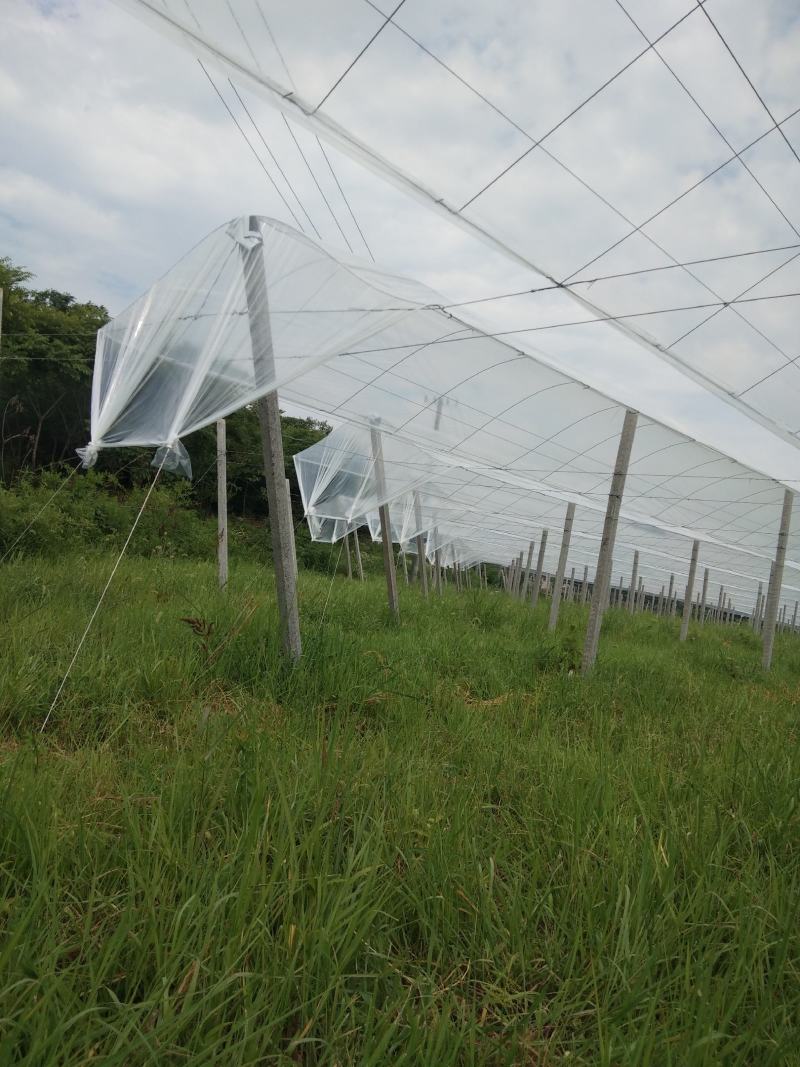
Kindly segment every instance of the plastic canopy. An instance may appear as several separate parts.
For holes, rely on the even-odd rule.
[[[800,66],[791,60],[795,29],[777,0],[744,11],[731,0],[706,5],[684,0],[656,6],[641,0],[568,0],[552,5],[521,5],[514,0],[385,3],[380,0],[346,0],[333,6],[320,0],[226,0],[119,0],[127,7],[325,139],[551,284],[546,293],[501,305],[539,328],[580,318],[612,320],[558,331],[562,351],[596,345],[599,331],[617,330],[619,345],[644,345],[796,444],[800,429],[800,368],[797,361],[800,277],[800,216],[795,186],[800,175]]]
[[[501,470],[491,473],[413,444],[395,435],[382,436],[383,479],[376,476],[369,428],[343,424],[319,442],[293,457],[311,534],[315,540],[334,542],[365,524],[376,541],[380,537],[378,506],[389,503],[393,539],[407,552],[416,553],[416,537],[421,534],[428,559],[439,549],[443,563],[469,567],[484,561],[504,565],[521,553],[526,553],[531,539],[538,545],[543,528],[549,530],[544,570],[554,572],[568,498],[577,503],[567,568],[576,567],[576,578],[582,579],[584,565],[588,568],[588,580],[593,581],[604,513],[580,497],[518,485]],[[722,583],[740,610],[752,610],[759,580],[766,586],[772,559],[748,549],[720,543],[697,531],[649,525],[624,503],[615,547],[613,585],[628,588],[634,550],[640,553],[639,574],[652,595],[675,574],[679,598],[683,596],[693,537],[701,540],[700,567],[709,569],[709,599]],[[783,601],[791,603],[800,597],[800,577],[787,570],[782,591]]]
[[[362,428],[378,428],[394,464],[387,491],[394,497],[433,477],[459,483],[460,505],[489,504],[494,521],[540,522],[539,504],[549,509],[574,500],[586,514],[586,536],[596,536],[605,508],[626,406],[442,309],[440,298],[428,289],[327,249],[278,221],[250,215],[216,229],[128,309],[100,331],[93,387],[91,441],[84,458],[91,463],[102,446],[161,445],[171,465],[187,464],[179,438],[278,388],[282,398],[353,425],[349,447],[327,446],[306,499],[312,518],[320,489],[338,477],[338,453],[360,465],[370,460]],[[750,573],[760,574],[773,553],[784,490],[781,484],[640,413],[626,487],[624,518],[665,537],[693,538],[761,561]],[[377,507],[366,482],[355,504],[344,499],[333,519],[351,521]],[[789,540],[789,564],[800,568],[800,527]],[[477,558],[483,550],[481,536],[470,538]],[[463,538],[469,540],[470,517],[463,521]],[[499,483],[489,495],[485,482]]]

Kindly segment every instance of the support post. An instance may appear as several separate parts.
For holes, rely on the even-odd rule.
[[[638,582],[639,551],[635,549],[634,553],[632,571],[628,597],[627,609],[630,614],[634,614]]]
[[[535,542],[532,540],[529,545],[529,547],[522,586],[520,596],[520,600],[525,601],[527,596],[530,580],[532,560],[535,546]]]
[[[388,503],[379,503],[379,515],[388,601],[390,612],[395,622],[399,622],[400,617],[395,564]],[[378,500],[383,500],[386,495],[386,487],[381,435],[376,425],[371,425],[371,442]]]
[[[637,412],[627,409],[623,423],[608,498],[595,575],[582,661],[582,672],[586,673],[591,669],[596,659],[603,616],[608,601],[613,561],[613,555],[621,505],[638,417]]]
[[[751,618],[751,627],[755,633],[758,631],[761,611],[761,606],[763,594],[763,583],[759,581],[758,586],[757,595]]]
[[[554,631],[557,625],[566,565],[570,542],[575,510],[575,504],[570,502],[567,506],[557,569],[551,602],[548,626],[549,631]]]
[[[277,391],[273,390],[258,400],[257,411],[260,424],[277,599],[280,619],[283,652],[295,661],[300,658],[302,650],[297,597],[296,562],[294,558],[292,517],[285,490],[285,467]],[[274,356],[271,333],[269,298],[263,255],[263,241],[257,216],[250,216],[248,244],[240,246],[256,384],[274,381]]]
[[[785,491],[773,569],[768,589],[764,621],[762,665],[765,672],[771,668],[776,622],[782,584],[786,551],[792,512],[793,493],[787,488]]]
[[[352,531],[353,542],[355,553],[356,563],[360,581],[364,582],[364,574],[358,532],[358,527]]]
[[[705,622],[708,589],[709,581],[709,568],[705,568],[703,577],[702,592],[699,609],[699,622],[702,627]]]
[[[352,564],[350,548],[350,534],[347,532],[344,539],[344,543],[346,558],[346,567],[348,579],[352,579]]]
[[[220,589],[226,589],[228,582],[228,531],[227,508],[227,481],[226,424],[224,418],[216,421],[217,467],[217,502],[218,536],[217,552],[218,560],[218,577]]]
[[[549,531],[544,529],[541,537],[533,586],[531,597],[531,608],[535,608],[537,604],[540,593],[546,549]]]
[[[581,599],[580,597],[581,604],[585,604],[588,596],[588,565],[584,565],[583,579],[581,589]]]
[[[699,551],[699,540],[693,540],[688,577],[684,596],[682,617],[679,638],[681,642],[685,641],[687,637],[692,608],[692,601],[694,590],[694,585],[697,567]]]
[[[419,492],[415,489],[414,494],[415,524],[418,531],[415,538],[416,542],[418,566],[418,572],[423,591],[423,595],[427,598],[428,594],[428,582],[426,568],[426,563],[424,539],[422,533],[422,513],[421,502]]]
[[[792,618],[791,627],[791,631],[794,632],[796,631],[797,620],[798,610],[798,601],[796,601],[794,607]]]
[[[674,573],[671,573],[668,588],[667,598],[665,608],[665,615],[670,614],[672,609],[673,595],[675,579]]]

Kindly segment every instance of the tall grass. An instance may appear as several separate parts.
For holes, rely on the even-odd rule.
[[[382,584],[300,574],[305,658],[294,670],[279,660],[271,573],[252,563],[234,566],[229,592],[218,592],[211,563],[139,559],[124,563],[44,735],[37,732],[110,567],[108,557],[75,557],[55,562],[30,560],[3,566],[0,595],[0,1064],[198,1064],[415,1065],[541,1064],[632,1065],[800,1064],[798,828],[800,641],[779,637],[774,674],[761,674],[756,640],[748,630],[707,626],[678,647],[676,620],[608,614],[597,671],[586,681],[576,671],[586,611],[566,604],[556,638],[545,632],[545,604],[534,614],[498,593],[472,592],[424,601],[416,590],[401,587],[402,625],[390,624]]]

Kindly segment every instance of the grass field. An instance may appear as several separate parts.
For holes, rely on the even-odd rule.
[[[678,621],[608,614],[596,673],[587,681],[576,672],[586,610],[566,604],[557,640],[545,635],[545,603],[534,614],[497,592],[454,593],[425,603],[415,590],[401,588],[403,624],[389,624],[382,583],[300,575],[306,657],[296,670],[279,663],[270,572],[234,562],[228,595],[217,592],[213,564],[139,559],[124,563],[45,734],[37,733],[113,560],[92,556],[3,565],[0,595],[0,1065],[289,1064],[322,1065],[759,1065],[800,1064],[800,752],[798,748],[800,640],[779,636],[773,675],[761,675],[757,640],[747,628],[693,628],[686,646],[677,646]]]

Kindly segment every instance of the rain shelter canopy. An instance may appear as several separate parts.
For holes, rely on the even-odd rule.
[[[408,448],[417,450],[396,467],[406,481],[388,488],[392,499],[433,478],[465,479],[459,504],[489,504],[490,515],[530,523],[529,540],[542,516],[536,509],[575,500],[587,514],[587,536],[594,537],[605,508],[626,406],[618,402],[442,309],[440,298],[426,288],[327,249],[279,222],[249,215],[218,228],[99,334],[92,400],[92,437],[84,458],[91,463],[105,446],[158,445],[176,465],[187,463],[179,438],[278,388],[283,399],[357,426],[380,429],[389,456]],[[626,486],[624,519],[632,524],[631,544],[645,528],[649,536],[693,538],[757,561],[758,576],[772,556],[784,493],[783,486],[652,418],[640,414]],[[304,490],[311,517],[336,474],[337,447],[331,447]],[[362,485],[355,504],[351,485],[328,519],[350,522],[375,510],[374,490]],[[789,565],[800,569],[800,523],[789,541]],[[340,453],[364,463],[367,451],[362,440]],[[484,549],[481,535],[471,538],[476,559]],[[482,482],[496,483],[497,500],[490,499]]]
[[[620,349],[643,347],[673,364],[796,445],[800,432],[800,367],[796,358],[800,311],[800,65],[791,60],[795,26],[778,0],[744,9],[732,0],[651,4],[643,0],[564,0],[557,4],[521,4],[514,0],[385,3],[381,0],[297,0],[119,0],[240,84],[253,88],[283,112],[522,266],[538,273],[542,291],[495,307],[538,329],[577,322],[542,341],[563,352],[597,346],[599,333],[615,329]]]
[[[393,539],[406,553],[417,554],[417,536],[422,536],[426,558],[432,560],[437,549],[444,564],[468,568],[484,561],[503,565],[527,550],[531,539],[538,545],[543,528],[549,530],[544,572],[555,571],[567,501],[577,503],[567,566],[576,568],[576,577],[582,579],[584,565],[588,567],[588,581],[593,582],[604,512],[588,498],[539,486],[535,489],[501,469],[489,472],[445,453],[435,453],[395,435],[382,436],[383,478],[377,477],[368,428],[342,424],[321,441],[293,457],[312,539],[334,543],[359,526],[367,525],[374,540],[380,537],[378,507],[389,503]],[[640,554],[638,572],[650,594],[657,594],[674,573],[675,591],[682,598],[688,570],[692,539],[701,541],[701,567],[709,569],[709,600],[722,583],[741,611],[753,610],[759,580],[767,585],[772,555],[718,542],[701,531],[650,524],[631,506],[623,505],[614,554],[613,586],[627,588],[635,550]],[[789,570],[785,575],[781,598],[790,603],[800,597],[800,576]]]

